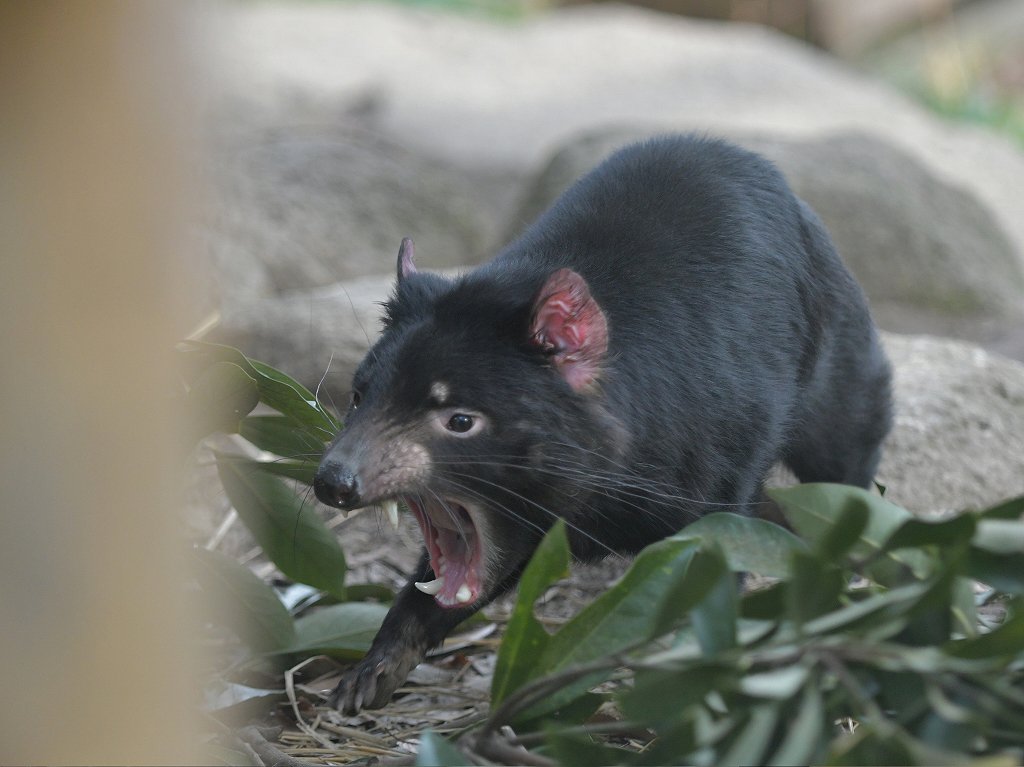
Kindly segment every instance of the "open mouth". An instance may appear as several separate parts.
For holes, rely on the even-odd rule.
[[[453,499],[424,500],[404,497],[403,501],[415,516],[420,526],[436,580],[414,584],[422,592],[433,595],[438,604],[447,608],[464,606],[475,602],[481,595],[483,551],[483,539],[466,507]]]

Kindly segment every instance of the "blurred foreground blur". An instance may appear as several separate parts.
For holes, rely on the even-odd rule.
[[[0,646],[5,694],[0,699],[0,764],[194,763],[190,732],[192,681],[175,516],[180,456],[166,408],[173,379],[170,349],[181,328],[176,252],[180,248],[185,157],[179,128],[187,123],[189,95],[182,93],[178,58],[189,6],[180,4],[5,2],[0,9],[0,167],[4,168],[0,185],[0,486],[3,490],[3,528],[0,538]]]

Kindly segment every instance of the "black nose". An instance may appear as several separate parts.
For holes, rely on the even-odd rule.
[[[330,462],[323,462],[319,467],[314,478],[313,487],[315,494],[320,501],[328,505],[344,509],[352,509],[358,506],[360,498],[358,479],[351,470],[341,464]]]

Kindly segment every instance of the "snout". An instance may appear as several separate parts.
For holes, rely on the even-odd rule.
[[[313,487],[316,497],[324,504],[346,510],[357,508],[360,504],[361,496],[358,476],[349,466],[326,457],[321,463],[314,477]]]

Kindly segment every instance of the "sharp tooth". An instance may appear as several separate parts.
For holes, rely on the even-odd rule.
[[[445,580],[443,576],[432,581],[426,582],[415,582],[414,585],[417,589],[424,593],[431,595],[435,595],[443,588]]]
[[[388,500],[383,503],[383,510],[390,524],[395,530],[399,530],[399,522],[397,501],[393,500]]]
[[[456,599],[459,603],[464,604],[471,601],[472,595],[471,591],[467,583],[463,583],[459,588],[455,596]]]

